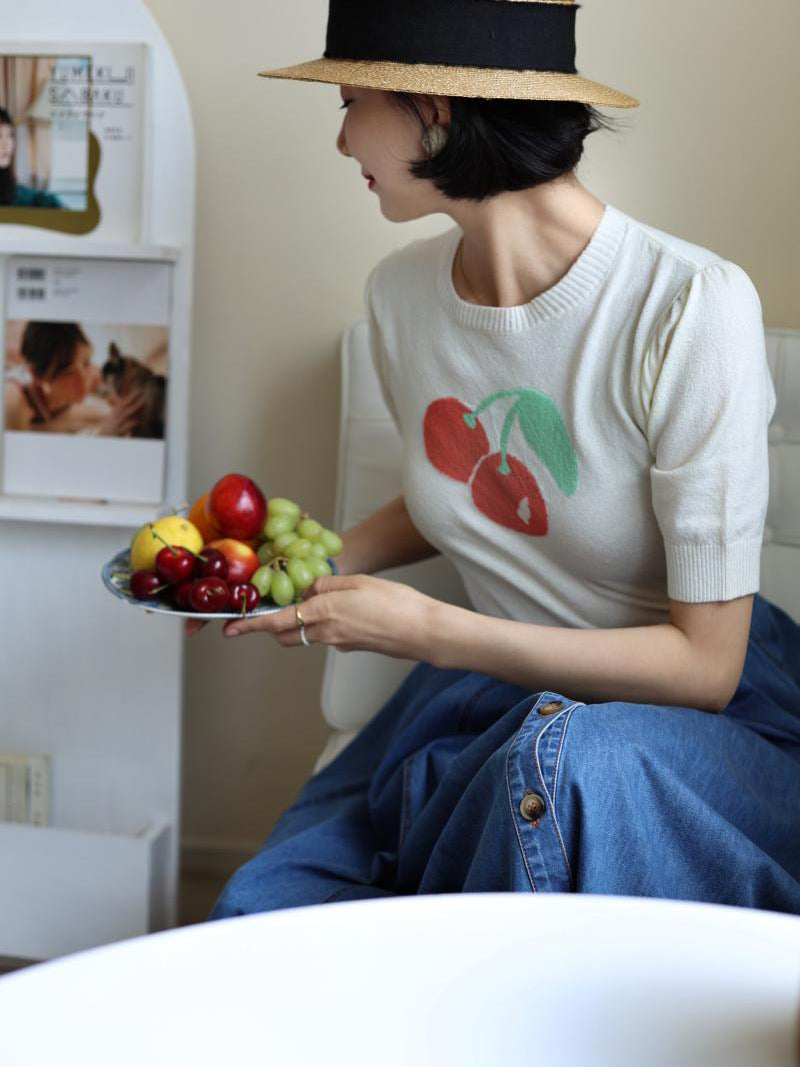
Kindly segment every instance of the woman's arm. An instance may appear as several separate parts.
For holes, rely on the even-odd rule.
[[[733,697],[742,673],[747,646],[753,597],[747,596],[728,601],[692,604],[672,601],[671,621],[662,624],[612,629],[578,629],[544,626],[492,618],[440,602],[431,611],[427,642],[435,666],[473,670],[537,691],[547,689],[590,703],[617,701],[684,706],[714,712],[722,710]]]
[[[391,568],[420,561],[439,554],[438,550],[428,543],[413,525],[402,495],[395,498],[358,524],[341,534],[345,547],[336,559],[337,566],[341,575],[371,574]]]
[[[671,617],[668,623],[615,629],[577,629],[516,622],[484,615],[436,600],[403,583],[363,574],[320,577],[304,595],[302,610],[307,640],[347,652],[358,649],[429,663],[439,668],[475,671],[510,682],[532,692],[550,690],[587,703],[625,702],[688,707],[716,713],[726,707],[738,687],[747,648],[753,595],[729,601],[701,603],[671,602]],[[294,605],[281,612],[229,621],[223,629],[226,637],[260,631],[269,633],[283,646],[299,645],[301,638]]]
[[[660,624],[623,628],[585,629],[531,624],[488,616],[432,598],[403,583],[358,573],[318,578],[304,596],[302,611],[307,640],[344,651],[363,650],[401,658],[428,662],[439,668],[473,671],[510,682],[532,692],[550,690],[587,703],[625,702],[695,708],[711,712],[723,710],[738,688],[747,651],[753,600],[753,594],[727,601],[694,603],[671,601],[670,621]],[[301,639],[294,605],[278,613],[232,621],[223,628],[226,637],[264,630],[284,646],[298,645]],[[395,514],[395,522],[377,521],[380,512],[364,521],[386,531],[405,530],[407,541],[389,538],[395,556],[363,555],[360,562],[389,566],[421,558],[425,542],[408,536],[409,521],[397,516],[398,501],[383,509]]]

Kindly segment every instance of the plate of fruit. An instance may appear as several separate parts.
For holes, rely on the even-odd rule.
[[[225,618],[272,613],[300,600],[318,577],[338,572],[334,559],[344,547],[338,534],[324,526],[292,500],[278,496],[267,499],[255,481],[244,475],[233,473],[220,478],[209,491],[196,500],[186,515],[173,513],[144,524],[125,547],[102,567],[102,581],[113,595],[146,611],[185,617]]]

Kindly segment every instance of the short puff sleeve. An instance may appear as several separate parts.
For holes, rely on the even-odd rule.
[[[685,602],[725,601],[759,591],[760,557],[768,500],[769,480],[767,430],[777,402],[766,356],[764,329],[759,297],[748,275],[739,266],[721,259],[697,271],[660,318],[647,347],[642,367],[642,397],[646,414],[646,433],[653,459],[650,471],[652,503],[665,544],[668,597]]]

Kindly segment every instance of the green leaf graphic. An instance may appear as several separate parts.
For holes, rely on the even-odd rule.
[[[534,390],[521,390],[515,407],[520,429],[528,444],[546,466],[561,490],[569,497],[576,491],[578,481],[577,458],[565,426],[554,402],[548,397]]]

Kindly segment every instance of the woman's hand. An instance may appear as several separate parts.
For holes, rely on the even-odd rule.
[[[433,619],[438,602],[407,585],[365,575],[319,577],[306,593],[302,604],[291,605],[275,613],[228,621],[223,628],[226,637],[261,631],[268,634],[281,645],[288,647],[301,644],[296,608],[303,619],[306,639],[311,643],[329,645],[340,651],[365,650],[405,659],[430,661],[434,626]]]

